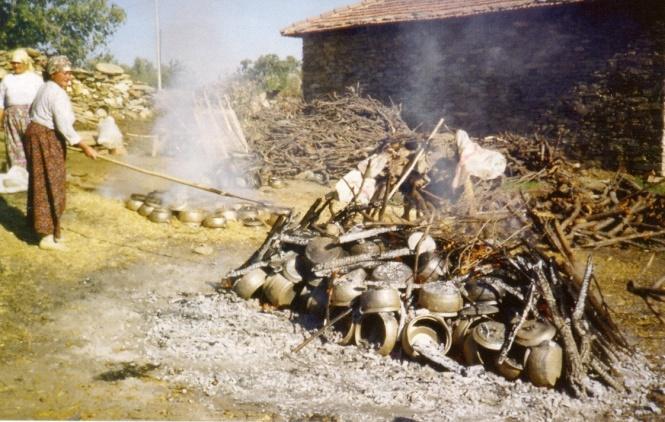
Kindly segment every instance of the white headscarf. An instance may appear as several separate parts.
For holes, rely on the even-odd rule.
[[[10,62],[15,63],[21,63],[25,64],[28,70],[33,70],[33,62],[31,58],[28,54],[26,50],[21,48],[15,50],[12,54]]]

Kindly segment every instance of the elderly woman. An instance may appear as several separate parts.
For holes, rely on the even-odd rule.
[[[65,209],[66,145],[78,145],[89,158],[96,159],[97,155],[94,149],[82,142],[79,135],[73,127],[75,119],[70,100],[65,90],[71,80],[71,64],[65,56],[54,56],[48,60],[47,69],[49,79],[40,89],[30,109],[30,123],[27,129],[24,142],[29,176],[27,215],[29,222],[41,239],[39,245],[41,249],[58,250],[66,249],[61,236],[60,219]]]
[[[6,75],[0,84],[0,121],[4,126],[7,157],[9,168],[16,166],[26,169],[26,160],[23,143],[23,137],[29,123],[29,108],[39,89],[44,83],[42,77],[33,72],[31,59],[25,49],[18,49],[13,52],[11,59],[13,73]],[[27,189],[26,185],[23,190]]]

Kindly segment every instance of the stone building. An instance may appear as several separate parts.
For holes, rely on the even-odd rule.
[[[596,162],[607,168],[626,168],[639,173],[665,173],[664,95],[665,67],[665,0],[366,0],[292,25],[282,31],[282,35],[303,38],[303,91],[306,99],[356,86],[365,94],[384,101],[402,104],[404,115],[411,125],[431,126],[442,116],[451,127],[464,128],[475,137],[508,131],[526,134],[541,133],[554,139],[577,157]]]

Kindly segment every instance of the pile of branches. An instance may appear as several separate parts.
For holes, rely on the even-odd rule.
[[[281,107],[279,102],[270,107],[266,107],[251,115],[240,113],[248,141],[252,149],[261,159],[260,177],[263,182],[271,177],[294,177],[304,172],[316,173],[323,182],[340,177],[359,160],[368,156],[380,141],[388,136],[414,136],[400,116],[400,109],[396,106],[388,107],[376,100],[358,95],[354,90],[343,96],[331,96],[314,100],[306,105],[302,103],[295,106],[290,102],[288,107]]]
[[[654,193],[656,187],[663,182],[640,185],[630,175],[619,172],[601,178],[591,176],[585,171],[558,153],[543,139],[529,139],[515,135],[506,135],[489,140],[508,156],[510,172],[514,175],[512,184],[526,188],[529,210],[537,223],[547,235],[554,239],[561,249],[569,256],[572,247],[593,248],[615,245],[628,245],[659,251],[665,250],[665,196]]]
[[[385,246],[377,250],[324,263],[309,262],[303,257],[302,280],[294,286],[301,293],[309,281],[322,279],[329,296],[336,280],[359,268],[370,270],[386,262],[401,262],[413,268],[413,274],[400,289],[403,306],[402,319],[414,318],[418,304],[416,292],[433,280],[418,277],[421,266],[431,260],[443,263],[439,280],[446,280],[461,290],[482,277],[489,277],[494,286],[506,291],[506,298],[499,301],[501,312],[487,317],[506,325],[504,342],[490,366],[499,365],[510,357],[518,331],[527,320],[545,321],[557,328],[555,340],[563,348],[564,368],[560,385],[576,396],[584,396],[592,391],[590,380],[594,379],[618,390],[625,388],[615,366],[628,345],[610,316],[594,277],[591,257],[585,266],[575,262],[574,256],[562,244],[552,219],[544,219],[537,205],[537,199],[517,194],[497,194],[490,183],[475,185],[475,198],[492,198],[491,216],[481,207],[471,216],[454,213],[459,203],[442,209],[435,194],[425,193],[435,175],[428,172],[428,166],[419,166],[433,137],[415,147],[396,137],[382,144],[380,151],[389,155],[391,159],[377,178],[377,189],[373,199],[365,203],[353,201],[340,207],[334,194],[317,199],[298,223],[290,216],[282,216],[273,227],[262,246],[240,267],[225,277],[229,287],[251,269],[270,267],[286,251],[302,255],[309,244],[327,237],[330,247],[348,248],[354,242],[375,242]],[[407,207],[408,197],[417,192],[420,200],[411,203],[424,218],[414,222],[407,222],[385,211],[399,205]],[[417,230],[423,238],[431,236],[437,246],[427,256],[419,252],[419,245],[407,245],[406,239]],[[459,364],[452,358],[440,355],[434,362],[451,370],[459,371]],[[470,316],[461,314],[450,321],[454,327]],[[392,196],[398,191],[402,192],[403,204],[396,203]],[[466,307],[477,305],[465,298]],[[517,362],[511,362],[515,368],[521,365]],[[539,176],[551,175],[548,170]]]

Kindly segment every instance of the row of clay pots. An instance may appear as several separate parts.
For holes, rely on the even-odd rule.
[[[173,218],[177,218],[182,223],[192,226],[201,226],[213,229],[225,228],[228,222],[237,220],[250,227],[263,227],[267,224],[273,224],[279,213],[275,210],[260,210],[255,207],[239,205],[233,208],[208,211],[200,209],[183,209],[163,207],[161,198],[157,195],[132,194],[125,204],[127,209],[134,211],[156,223],[170,223]],[[279,210],[280,214],[284,210]]]

